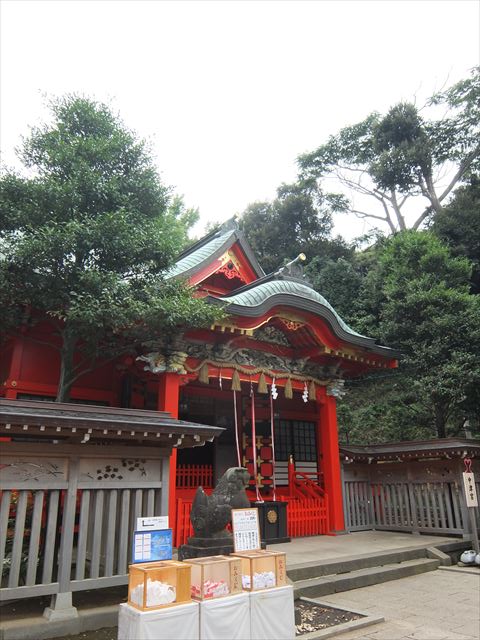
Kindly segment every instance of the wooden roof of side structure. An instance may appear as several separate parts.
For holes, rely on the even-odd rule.
[[[117,442],[138,443],[175,448],[183,448],[200,446],[220,435],[224,430],[219,427],[199,424],[176,419],[166,412],[106,407],[66,403],[0,399],[0,431],[3,435],[27,438],[47,438],[67,442]]]
[[[374,445],[343,445],[339,447],[342,459],[358,462],[398,461],[408,459],[425,459],[436,457],[454,457],[458,458],[471,457],[480,458],[480,440],[465,438],[445,438],[420,441],[411,441],[393,442]]]

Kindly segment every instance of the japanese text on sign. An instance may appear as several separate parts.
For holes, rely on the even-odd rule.
[[[159,561],[172,559],[172,529],[160,530],[147,532],[139,531],[135,531],[133,538],[133,546],[132,563]]]
[[[470,472],[464,472],[463,475],[464,484],[466,499],[466,503],[467,507],[478,507],[478,499],[476,490],[474,474]]]
[[[232,509],[232,522],[234,542],[234,547],[235,551],[241,551],[261,549],[260,540],[258,509]]]

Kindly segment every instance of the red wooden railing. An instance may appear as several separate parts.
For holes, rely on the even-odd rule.
[[[312,498],[286,498],[282,496],[279,499],[283,501],[288,501],[287,508],[287,529],[289,537],[299,537],[321,535],[329,534],[328,499],[326,495],[322,497]]]
[[[322,497],[308,498],[303,497],[297,498],[291,498],[283,496],[278,496],[279,500],[287,502],[287,528],[289,537],[297,537],[321,535],[329,533],[328,505],[328,499],[326,495]],[[187,538],[193,535],[193,530],[190,520],[190,513],[192,505],[191,501],[184,500],[179,498],[177,501],[177,512],[174,544],[176,547],[187,542]]]
[[[293,464],[289,464],[288,471],[289,488],[291,497],[299,499],[305,498],[310,499],[316,499],[325,497],[325,493],[321,485],[323,474],[315,472],[304,472],[295,470]]]
[[[206,488],[212,488],[213,484],[213,470],[212,465],[178,465],[176,469],[176,487],[180,489],[195,489],[199,486]]]
[[[193,528],[190,521],[190,514],[192,506],[192,501],[188,501],[178,498],[176,507],[176,525],[174,535],[174,546],[178,548],[182,544],[186,543],[188,537],[193,536]]]

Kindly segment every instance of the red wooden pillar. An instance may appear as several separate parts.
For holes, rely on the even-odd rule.
[[[20,378],[24,344],[23,338],[15,338],[10,361],[9,371],[6,382],[5,398],[10,399],[16,399],[17,393],[16,387]]]
[[[318,430],[320,446],[322,454],[322,467],[325,491],[328,497],[330,533],[334,534],[345,530],[344,521],[341,474],[336,409],[336,399],[332,396],[326,395],[326,388],[319,388],[319,419]]]
[[[158,411],[168,411],[174,418],[178,418],[179,402],[180,376],[175,373],[166,372],[160,375],[159,381],[158,406]],[[176,477],[177,455],[177,449],[174,448],[170,457],[169,480],[169,526],[175,530],[176,514]]]

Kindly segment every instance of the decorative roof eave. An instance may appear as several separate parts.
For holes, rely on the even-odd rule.
[[[335,336],[341,340],[360,347],[387,358],[394,359],[399,357],[400,353],[393,349],[376,344],[375,339],[355,333],[351,333],[345,329],[339,321],[337,314],[328,307],[314,300],[291,293],[274,293],[257,304],[251,305],[238,304],[234,302],[228,302],[228,297],[216,298],[209,296],[205,299],[212,304],[223,304],[225,312],[230,315],[252,318],[262,317],[275,307],[289,307],[306,311],[316,315],[327,321]],[[234,299],[235,296],[228,296]]]
[[[165,446],[182,448],[200,446],[212,440],[223,432],[223,428],[193,423],[175,419],[169,413],[74,404],[0,399],[0,431],[7,435],[21,435],[26,437],[63,439],[82,436],[84,442],[99,440],[119,440],[132,442],[145,441]]]
[[[461,438],[449,438],[423,441],[408,441],[388,443],[376,445],[346,445],[340,447],[341,458],[357,462],[398,461],[408,459],[429,458],[442,456],[459,458],[468,457],[480,457],[480,440]]]
[[[237,242],[247,258],[255,275],[259,278],[265,277],[265,273],[262,268],[249,245],[242,231],[237,227],[236,222],[232,219],[223,224],[219,229],[206,236],[190,247],[179,256],[176,263],[172,269],[168,272],[167,277],[180,277],[189,279],[197,273],[219,258]],[[209,251],[209,245],[211,245],[211,251]]]

